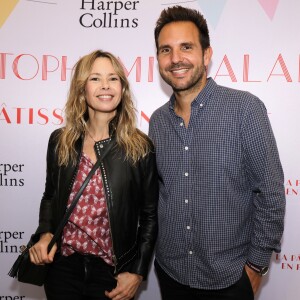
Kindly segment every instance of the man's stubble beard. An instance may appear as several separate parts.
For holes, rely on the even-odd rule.
[[[191,92],[197,91],[199,88],[199,92],[203,81],[204,77],[206,78],[206,69],[203,63],[201,66],[196,68],[195,72],[192,75],[190,79],[187,83],[181,86],[174,83],[172,81],[168,76],[165,76],[160,70],[160,74],[163,80],[169,85],[170,85],[175,93],[184,92],[190,91]]]

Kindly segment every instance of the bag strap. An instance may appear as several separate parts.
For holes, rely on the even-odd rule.
[[[100,165],[106,155],[112,147],[112,141],[110,141],[104,151],[102,155],[98,159],[84,181],[71,204],[65,214],[63,218],[57,228],[48,246],[48,254],[60,235],[69,218],[77,203],[88,183],[91,178],[96,170]]]

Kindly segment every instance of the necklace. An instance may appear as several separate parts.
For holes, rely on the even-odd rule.
[[[86,129],[87,132],[89,136],[94,142],[95,145],[98,141],[95,140],[92,136],[88,129]],[[111,139],[111,137],[108,138],[104,140],[106,141],[106,140],[110,141]],[[98,140],[101,141],[101,140],[102,139]]]
[[[98,143],[97,142],[92,136],[89,131],[89,130],[86,129],[87,132],[89,136],[94,142],[94,143]]]

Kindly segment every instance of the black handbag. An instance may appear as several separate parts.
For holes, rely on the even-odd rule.
[[[16,276],[19,282],[21,282],[41,286],[44,284],[48,270],[49,264],[39,265],[33,264],[30,259],[29,253],[29,249],[35,244],[34,239],[35,235],[32,235],[30,240],[26,246],[21,246],[21,253],[16,260],[13,265],[8,274],[9,276],[15,278]],[[104,157],[112,146],[112,143],[109,143],[101,157],[97,161],[89,173],[86,178],[68,209],[54,234],[48,246],[48,254],[59,237],[70,216],[78,201],[83,191],[91,178],[93,174],[99,166]]]
[[[29,252],[30,247],[34,245],[33,239],[34,235],[32,235],[30,240],[26,246],[21,246],[21,253],[16,260],[8,274],[9,276],[18,278],[18,281],[33,284],[39,286],[43,285],[47,274],[48,264],[40,265],[35,265],[30,261]]]

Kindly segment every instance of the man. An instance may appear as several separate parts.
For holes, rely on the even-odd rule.
[[[155,144],[160,181],[159,216],[159,233],[156,251],[155,265],[163,300],[233,299],[240,300],[253,299],[261,282],[261,277],[267,273],[272,251],[279,252],[284,220],[285,202],[283,173],[275,141],[264,104],[252,94],[220,86],[211,78],[207,78],[207,69],[212,57],[212,52],[206,21],[200,13],[191,9],[176,6],[163,10],[156,24],[155,37],[160,74],[165,82],[171,86],[173,91],[170,101],[154,112],[151,118],[149,133]]]

